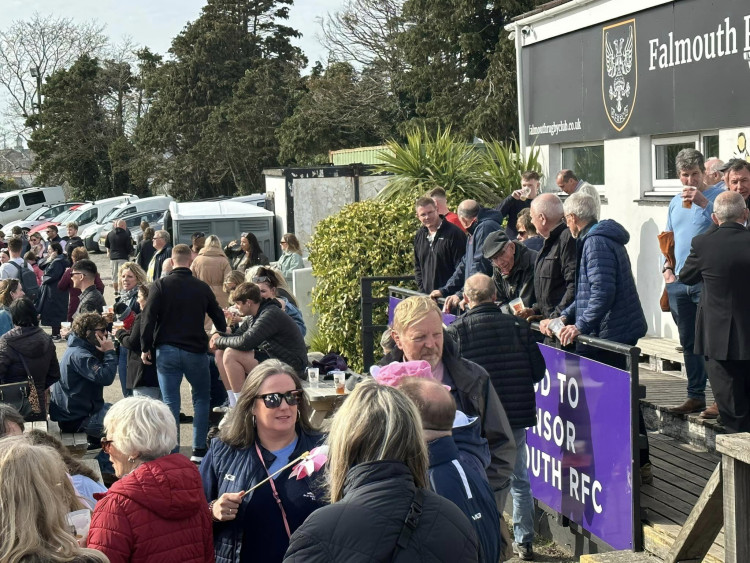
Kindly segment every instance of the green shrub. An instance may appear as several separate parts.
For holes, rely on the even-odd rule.
[[[312,296],[312,307],[319,316],[317,342],[321,352],[338,351],[349,359],[350,369],[363,370],[362,359],[360,285],[361,277],[413,275],[413,238],[419,225],[413,212],[413,201],[401,198],[391,202],[368,200],[347,205],[340,212],[321,221],[308,245],[310,259],[316,281]],[[374,324],[386,324],[387,308],[383,307],[376,312]]]

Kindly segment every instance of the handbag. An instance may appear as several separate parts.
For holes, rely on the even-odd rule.
[[[27,376],[27,381],[4,384],[0,385],[0,402],[8,404],[14,407],[25,418],[31,415],[41,415],[42,411],[36,387],[25,359],[17,350],[16,353],[20,359]]]
[[[671,231],[665,231],[656,236],[658,237],[660,249],[667,263],[674,267],[676,262],[674,254],[674,233]],[[668,295],[666,285],[660,298],[660,307],[663,312],[669,312],[670,310]]]

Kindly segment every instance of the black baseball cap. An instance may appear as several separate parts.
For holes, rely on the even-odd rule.
[[[482,250],[483,258],[490,259],[502,251],[510,241],[507,236],[503,231],[497,231],[490,234],[485,240]]]

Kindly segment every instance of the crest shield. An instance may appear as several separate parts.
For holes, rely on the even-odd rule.
[[[609,121],[613,128],[619,132],[625,128],[633,113],[636,101],[637,85],[637,74],[636,23],[634,18],[604,27],[602,31],[602,91],[604,107]]]

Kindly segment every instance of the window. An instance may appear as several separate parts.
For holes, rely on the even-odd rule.
[[[24,203],[28,206],[36,205],[45,203],[45,197],[43,191],[39,190],[39,191],[32,192],[23,194]]]
[[[85,225],[95,220],[97,213],[97,209],[93,208],[82,213],[79,217],[77,222],[79,226]]]
[[[17,196],[11,196],[6,199],[0,206],[0,211],[7,211],[18,208],[20,205],[20,198]]]
[[[581,145],[567,146],[562,148],[562,168],[572,170],[579,179],[584,180],[593,185],[600,186],[604,186],[604,147],[602,143],[598,145]]]
[[[686,148],[694,148],[701,151],[705,159],[718,156],[719,137],[717,132],[713,131],[679,136],[656,138],[652,138],[652,179],[653,191],[644,195],[673,195],[679,192],[682,188],[675,162],[675,158],[680,151]]]

